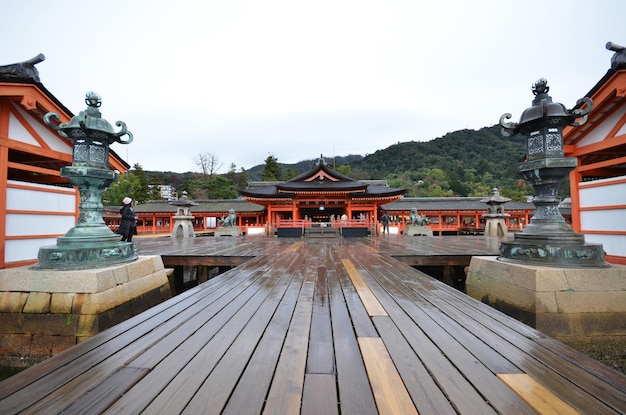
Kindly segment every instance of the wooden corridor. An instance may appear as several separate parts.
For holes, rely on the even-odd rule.
[[[227,244],[249,258],[239,266],[0,383],[0,414],[181,414],[481,414],[626,414],[626,377],[389,256],[389,251],[400,249],[391,237],[308,241],[304,239],[246,238],[216,242],[215,249],[228,256]],[[171,245],[167,254],[178,252]]]

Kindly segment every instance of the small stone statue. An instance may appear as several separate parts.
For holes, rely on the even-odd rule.
[[[237,226],[236,221],[236,217],[234,208],[229,210],[229,215],[225,218],[219,220],[219,224],[225,227],[232,227]]]
[[[416,208],[412,208],[409,220],[409,225],[423,226],[427,224],[428,224],[428,219],[427,217],[417,213],[417,209]]]

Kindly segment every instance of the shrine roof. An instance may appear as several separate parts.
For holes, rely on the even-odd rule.
[[[418,197],[414,198],[404,198],[381,206],[384,210],[391,211],[410,211],[413,207],[420,211],[443,211],[447,210],[454,211],[460,211],[464,210],[471,211],[479,211],[483,210],[487,211],[487,204],[482,202],[483,197]],[[534,211],[535,207],[532,203],[510,201],[503,204],[504,210],[527,210]]]
[[[197,205],[190,207],[191,213],[198,212],[210,213],[213,212],[219,213],[228,212],[231,208],[238,212],[260,212],[264,210],[264,207],[241,199],[229,199],[225,200],[193,200]],[[176,213],[178,206],[170,204],[168,200],[156,200],[137,205],[133,207],[135,213],[167,213],[171,212]],[[108,207],[104,209],[109,212],[115,212],[119,211],[119,207]]]
[[[310,170],[284,182],[272,182],[265,186],[260,188],[256,182],[254,187],[250,186],[248,189],[239,191],[242,196],[264,198],[271,198],[294,197],[297,192],[344,192],[353,197],[357,196],[366,197],[379,197],[400,195],[404,194],[405,189],[387,187],[385,181],[378,180],[358,181],[328,167],[322,156],[316,165]]]

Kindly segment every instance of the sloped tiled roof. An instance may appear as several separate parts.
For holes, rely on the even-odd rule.
[[[265,207],[240,199],[231,199],[227,200],[193,200],[197,205],[190,207],[191,213],[223,213],[233,209],[237,212],[261,212],[265,210]],[[159,200],[157,201],[152,201],[134,206],[133,208],[136,214],[147,213],[168,213],[166,212],[176,213],[178,207],[165,200]],[[112,208],[107,211],[118,211]]]
[[[385,181],[378,180],[374,181],[358,181],[328,167],[322,157],[317,164],[310,170],[290,180],[283,182],[272,182],[263,187],[260,187],[258,181],[247,189],[240,191],[241,195],[246,197],[267,199],[278,198],[293,198],[297,192],[345,192],[352,197],[377,197],[400,196],[405,193],[405,189],[387,187]]]
[[[381,206],[384,210],[391,211],[410,211],[413,207],[420,211],[456,211],[463,210],[474,211],[487,210],[487,205],[481,201],[484,197],[425,197],[421,198],[404,198]],[[534,211],[535,207],[532,203],[519,202],[509,201],[503,205],[505,211],[510,210],[529,210]]]

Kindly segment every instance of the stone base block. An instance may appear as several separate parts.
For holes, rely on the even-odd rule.
[[[27,267],[0,270],[0,365],[30,365],[53,355],[75,344],[131,317],[171,297],[168,275],[172,270],[165,269],[160,256],[145,256],[132,263],[105,268],[66,271],[34,270]]]
[[[559,268],[517,264],[499,261],[496,257],[473,257],[469,267],[466,282],[466,288],[468,295],[484,302],[551,336],[562,338],[567,336],[580,337],[613,335],[626,337],[626,266],[614,265],[608,268]]]
[[[222,236],[237,236],[241,235],[241,231],[239,227],[235,226],[231,226],[233,227],[220,227],[216,229],[215,233],[215,237]]]
[[[433,231],[428,226],[424,226],[408,225],[404,233],[408,236],[433,236]]]

